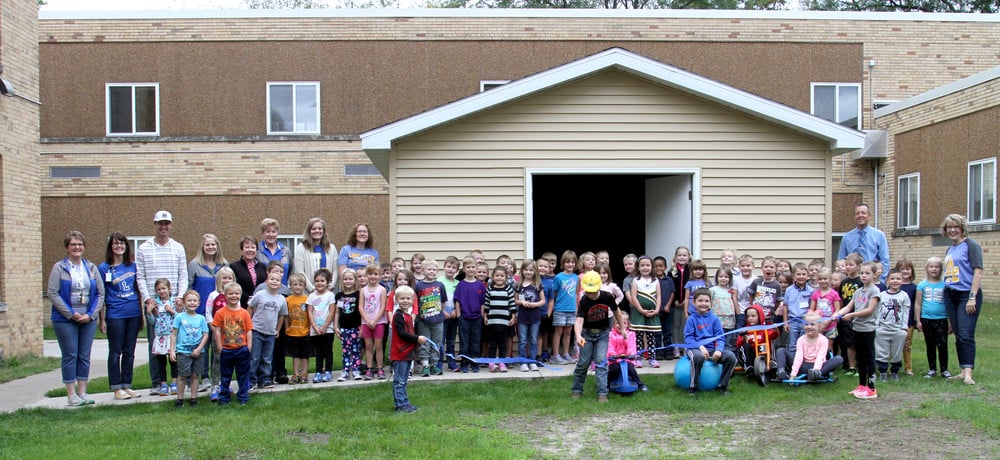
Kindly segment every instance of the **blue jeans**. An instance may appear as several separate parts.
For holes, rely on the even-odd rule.
[[[407,392],[407,385],[409,373],[411,365],[411,361],[395,361],[391,364],[393,365],[393,396],[395,408],[405,407],[410,405]]]
[[[109,351],[108,362],[108,373],[110,389],[115,390],[132,387],[134,360],[134,356],[138,333],[142,323],[142,318],[138,316],[132,318],[106,319]]]
[[[961,291],[945,288],[944,293],[944,302],[949,321],[955,334],[956,350],[960,368],[974,368],[976,351],[975,336],[975,329],[982,306],[982,291],[977,292],[975,299],[976,312],[970,315],[966,310],[966,305],[970,296],[970,291]]]
[[[789,330],[787,347],[789,352],[794,355],[796,350],[796,346],[798,338],[805,334],[804,325],[804,319],[800,318],[789,318],[788,324]]]
[[[608,366],[607,353],[609,333],[609,328],[598,331],[584,329],[582,333],[585,343],[580,352],[580,356],[575,368],[571,393],[582,393],[586,376],[591,362],[595,362],[595,370],[598,395],[608,395]]]
[[[460,318],[459,319],[459,330],[461,354],[473,358],[479,358],[481,353],[481,346],[483,323],[481,318],[472,319]],[[478,368],[477,364],[464,360],[462,364],[465,366],[471,365]]]
[[[245,403],[249,401],[250,379],[250,352],[245,346],[237,349],[222,349],[220,358],[221,378],[219,400],[220,404],[225,404],[230,402],[230,386],[234,370],[235,370],[239,389],[237,396],[238,402]]]
[[[271,366],[276,337],[275,335],[267,335],[255,331],[252,335],[251,366],[250,381],[251,385],[271,383]]]
[[[96,328],[98,322],[94,321],[83,324],[72,321],[68,322],[53,321],[53,327],[57,337],[62,357],[61,365],[63,384],[70,384],[80,381],[87,381],[89,377],[91,350]]]
[[[517,327],[518,331],[518,352],[520,357],[536,361],[538,352],[537,347],[539,329],[540,323],[536,322],[531,324],[518,323]]]

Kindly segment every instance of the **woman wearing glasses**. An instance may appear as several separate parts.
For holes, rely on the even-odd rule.
[[[956,349],[961,373],[951,378],[963,380],[968,385],[975,384],[972,374],[975,362],[975,330],[982,304],[981,282],[983,273],[983,253],[979,244],[968,236],[967,221],[964,215],[949,214],[941,224],[942,234],[951,240],[952,244],[947,250],[943,265],[945,282],[944,301],[949,320],[956,337]]]

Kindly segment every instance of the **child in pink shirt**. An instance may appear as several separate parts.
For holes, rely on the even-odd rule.
[[[835,356],[827,360],[829,344],[825,337],[820,337],[819,331],[828,321],[821,318],[817,312],[809,312],[804,316],[805,326],[804,324],[805,334],[798,339],[794,356],[785,348],[778,349],[776,358],[778,366],[777,376],[779,380],[789,380],[789,376],[796,378],[802,372],[806,374],[807,380],[812,381],[828,378],[836,370],[842,366],[844,359],[840,356]],[[792,361],[789,374],[788,360]]]
[[[612,328],[609,334],[607,353],[609,363],[608,368],[608,382],[614,382],[621,379],[621,363],[626,363],[629,380],[635,383],[641,391],[648,391],[648,387],[641,381],[634,365],[637,351],[636,344],[636,336],[634,331],[626,329],[626,336],[622,335],[618,328]]]

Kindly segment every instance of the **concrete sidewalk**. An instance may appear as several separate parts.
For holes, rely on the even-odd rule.
[[[43,395],[53,389],[62,387],[61,373],[58,369],[0,385],[0,412],[6,413],[25,408],[36,408],[69,409],[65,397],[48,398]],[[479,373],[464,373],[446,372],[441,376],[424,377],[416,376],[410,378],[410,384],[470,381],[481,381],[495,379],[530,379],[567,377],[573,374],[575,363],[570,365],[543,367],[535,372],[520,372],[515,365],[508,373],[490,373],[484,365]],[[291,391],[301,391],[316,388],[351,387],[362,385],[392,385],[390,380],[354,381],[291,385],[277,385],[274,389],[257,391],[253,394]],[[177,397],[149,396],[147,389],[138,392],[143,396],[135,399],[118,401],[114,399],[113,393],[90,393],[90,397],[95,400],[95,405],[107,406],[170,401]],[[108,349],[106,340],[95,340],[92,351],[91,378],[107,377],[107,359]],[[649,378],[657,379],[672,375],[675,361],[662,361],[659,370],[647,367],[637,370],[647,385]],[[135,366],[140,366],[148,361],[146,341],[141,338],[136,348]],[[60,357],[57,341],[45,341],[44,350],[45,356]],[[203,397],[203,402],[208,402],[207,397]],[[592,372],[588,380],[593,378]]]

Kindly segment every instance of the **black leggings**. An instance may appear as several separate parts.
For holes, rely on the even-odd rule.
[[[315,349],[316,357],[316,362],[315,371],[318,373],[325,372],[332,372],[333,368],[333,351],[332,349],[336,334],[332,333],[325,333],[327,334],[317,335],[312,337]]]
[[[875,359],[874,353],[875,349],[874,345],[876,332],[872,331],[868,332],[854,331],[854,344],[856,355],[856,362],[859,379],[859,385],[867,386],[871,389],[875,389],[876,374]]]
[[[948,319],[926,319],[922,318],[920,319],[925,342],[927,355],[929,366],[929,370],[935,371],[939,370],[943,373],[948,367],[948,346],[947,342],[948,334]],[[935,353],[938,357],[935,361]],[[939,363],[940,368],[936,367]]]
[[[170,375],[171,379],[176,379],[178,375],[178,371],[175,363],[169,361],[168,357],[165,355],[154,355],[156,359],[156,365],[159,371],[159,375],[164,376],[165,382],[167,379],[165,378],[166,374],[166,367],[169,362],[170,368]],[[153,382],[153,385],[158,385],[163,382]]]

